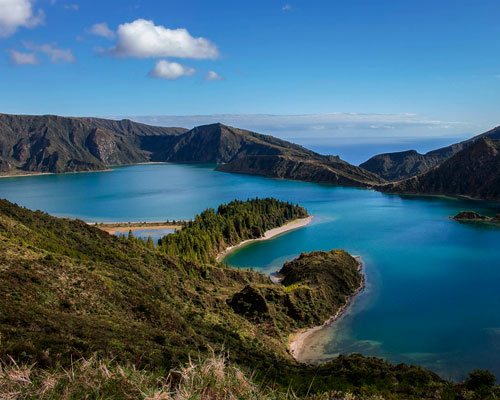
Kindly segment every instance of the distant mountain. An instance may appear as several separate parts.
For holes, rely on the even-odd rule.
[[[464,148],[442,163],[428,171],[416,176],[400,181],[376,187],[377,189],[385,192],[417,194],[438,194],[470,197],[491,200],[500,200],[500,140],[493,140],[486,137],[482,137],[468,144]]]
[[[390,181],[395,181],[407,178],[424,172],[440,164],[479,139],[483,138],[500,139],[500,126],[489,131],[462,142],[458,143],[422,154],[419,153],[414,150],[376,155],[360,165],[360,167],[377,174],[383,178]]]
[[[320,155],[303,147],[277,138],[219,124],[214,124],[197,127],[189,131],[182,128],[155,127],[124,120],[120,121],[92,118],[74,118],[54,116],[24,116],[0,114],[0,173],[6,175],[35,172],[66,172],[102,170],[114,165],[121,165],[152,161],[161,162],[210,163],[226,164],[218,169],[227,172],[249,173],[272,177],[367,187],[384,182],[378,176],[346,162],[337,157]]]

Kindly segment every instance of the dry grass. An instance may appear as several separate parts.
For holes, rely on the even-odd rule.
[[[130,399],[153,400],[293,400],[300,399],[291,392],[286,393],[260,388],[253,382],[251,377],[229,363],[225,357],[213,355],[212,357],[196,362],[191,361],[179,370],[169,374],[161,374],[143,370],[138,370],[132,366],[119,365],[111,360],[102,360],[95,357],[74,361],[69,369],[45,370],[38,368],[34,365],[19,365],[12,359],[7,363],[0,364],[0,400],[39,399],[61,400],[72,399]],[[332,399],[355,400],[355,396],[349,394],[327,393],[322,395],[308,396],[309,400],[321,400]]]

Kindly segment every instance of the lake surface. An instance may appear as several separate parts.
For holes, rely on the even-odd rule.
[[[499,204],[465,201],[447,198],[386,195],[373,191],[216,172],[209,166],[155,164],[121,167],[109,172],[87,173],[0,179],[0,196],[32,209],[40,209],[59,216],[76,217],[92,222],[117,221],[156,221],[170,219],[189,219],[202,210],[235,199],[270,196],[303,204],[315,218],[309,226],[268,241],[253,243],[229,255],[225,260],[233,266],[252,267],[268,274],[277,270],[284,261],[292,259],[302,251],[344,249],[355,255],[361,255],[366,267],[367,289],[360,295],[342,318],[310,339],[308,355],[311,359],[327,359],[342,353],[356,352],[385,358],[392,362],[407,362],[419,364],[432,369],[445,378],[461,379],[472,368],[488,368],[500,378],[500,228],[485,224],[465,224],[452,221],[448,217],[466,209],[492,215],[500,208]]]
[[[175,233],[177,231],[174,229],[137,229],[133,231],[133,235],[138,238],[147,239],[151,237],[154,243],[157,244],[159,239],[169,234]],[[114,234],[117,236],[128,236],[128,232],[120,232],[116,231]]]

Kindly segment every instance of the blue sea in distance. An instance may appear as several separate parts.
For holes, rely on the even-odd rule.
[[[340,354],[359,352],[369,356],[380,356],[392,362],[405,362],[419,364],[438,372],[444,378],[462,379],[473,368],[488,368],[500,378],[500,229],[494,225],[455,222],[447,218],[462,210],[472,210],[492,216],[499,210],[500,204],[459,200],[449,198],[388,195],[368,190],[215,172],[210,165],[153,164],[122,167],[106,172],[68,174],[0,179],[0,196],[32,209],[40,209],[58,216],[75,217],[90,221],[159,221],[169,219],[189,219],[202,210],[235,199],[272,196],[304,205],[315,218],[310,225],[268,241],[255,242],[230,254],[225,260],[232,266],[252,267],[268,274],[279,269],[283,262],[295,258],[301,251],[344,249],[355,255],[361,255],[365,265],[367,287],[340,320],[308,340],[308,356],[312,360],[324,360]]]
[[[365,137],[325,138],[298,138],[291,140],[319,153],[326,155],[330,154],[334,155],[338,155],[343,159],[355,165],[358,165],[366,161],[374,155],[392,152],[398,152],[410,150],[415,150],[422,154],[432,150],[447,146],[464,140],[472,135],[466,137],[426,138],[404,137],[397,138],[391,137],[379,137],[375,138]]]

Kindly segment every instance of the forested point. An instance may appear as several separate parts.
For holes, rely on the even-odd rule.
[[[198,215],[181,230],[173,234],[166,235],[158,241],[158,250],[170,255],[206,263],[215,262],[218,253],[230,246],[237,244],[244,240],[260,238],[268,230],[282,226],[288,222],[300,218],[304,218],[308,216],[306,209],[301,206],[271,198],[260,199],[256,198],[245,201],[235,200],[227,204],[220,205],[217,210],[210,208]]]

